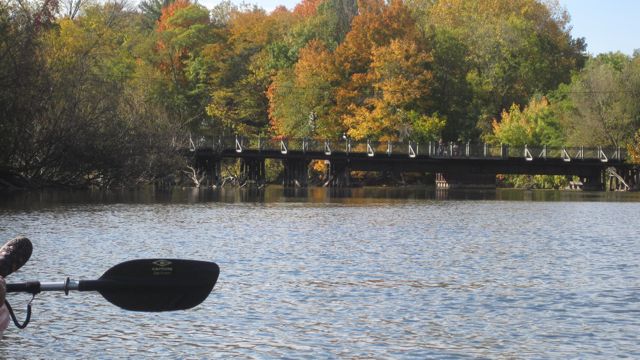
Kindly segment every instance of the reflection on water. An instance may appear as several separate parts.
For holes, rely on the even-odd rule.
[[[33,280],[62,281],[67,276],[79,279],[96,279],[112,265],[131,259],[164,257],[214,261],[221,266],[220,278],[212,294],[202,305],[187,311],[164,313],[132,313],[113,307],[96,294],[78,293],[65,294],[44,293],[36,296],[31,323],[24,331],[11,327],[0,342],[0,358],[317,358],[606,358],[623,357],[640,358],[640,240],[637,232],[640,203],[637,193],[596,193],[512,190],[444,192],[421,188],[287,189],[272,186],[262,191],[246,189],[152,191],[44,191],[6,195],[0,202],[0,239],[8,239],[22,233],[32,238],[35,253],[25,267],[8,278],[10,282]],[[22,319],[28,297],[10,294],[10,300]]]
[[[635,202],[640,201],[640,192],[594,192],[510,189],[482,190],[446,190],[429,187],[387,187],[345,188],[341,189],[316,187],[308,188],[285,188],[277,186],[270,186],[262,189],[250,188],[235,188],[229,187],[218,189],[177,188],[170,190],[157,190],[152,187],[134,190],[70,190],[66,191],[56,190],[48,190],[2,194],[0,198],[0,208],[35,208],[53,206],[79,204],[102,204],[125,203],[138,204],[161,203],[201,203],[212,202],[235,203],[268,203],[291,202],[316,203],[341,203],[348,204],[395,203],[410,200],[487,200],[510,201],[594,201]]]

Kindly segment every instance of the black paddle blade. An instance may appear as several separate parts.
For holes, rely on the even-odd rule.
[[[119,264],[109,269],[96,281],[87,281],[85,286],[80,285],[80,290],[97,290],[106,300],[126,310],[154,312],[181,310],[192,308],[205,300],[212,290],[219,276],[219,268],[217,264],[210,262],[174,259],[143,259],[129,261]]]

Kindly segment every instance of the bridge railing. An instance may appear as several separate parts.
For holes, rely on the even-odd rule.
[[[283,154],[293,151],[298,152],[322,152],[327,155],[336,154],[366,154],[371,157],[398,155],[405,155],[409,157],[452,158],[523,158],[529,161],[551,158],[556,159],[560,158],[566,161],[589,159],[600,159],[603,163],[612,160],[621,161],[627,158],[626,149],[619,147],[597,147],[593,148],[577,147],[546,147],[495,145],[484,143],[456,142],[423,142],[407,141],[401,142],[379,141],[355,141],[351,139],[326,140],[316,139],[278,139],[262,137],[239,137],[216,137],[208,139],[202,138],[195,142],[194,147],[212,149],[216,151],[227,151],[233,149],[239,153],[246,150],[261,151],[279,151]]]
[[[519,157],[523,157],[529,161],[533,161],[534,159],[561,158],[568,163],[573,160],[594,159],[598,159],[603,162],[607,162],[611,160],[621,161],[626,159],[627,154],[626,149],[619,147],[598,147],[594,148],[576,147],[530,147],[526,146],[520,149],[522,152]]]

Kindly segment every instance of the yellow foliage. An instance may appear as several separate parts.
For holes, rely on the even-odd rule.
[[[372,60],[368,72],[363,74],[353,74],[352,79],[352,86],[359,90],[351,94],[352,101],[348,108],[348,112],[343,117],[343,121],[348,130],[348,135],[356,139],[361,139],[370,137],[394,139],[401,136],[403,129],[412,128],[417,120],[415,112],[425,108],[424,104],[430,92],[432,75],[428,68],[432,58],[430,54],[420,50],[414,41],[407,39],[395,39],[385,46],[376,46],[372,51]],[[357,99],[367,88],[374,90],[371,95],[362,100]]]
[[[634,143],[630,144],[627,145],[627,149],[629,153],[631,163],[640,164],[640,130],[638,130],[635,135],[634,139]]]

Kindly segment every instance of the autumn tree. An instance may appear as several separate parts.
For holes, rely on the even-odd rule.
[[[353,104],[349,107],[350,113],[344,116],[343,120],[348,129],[348,134],[357,139],[368,138],[381,139],[414,138],[422,140],[435,140],[444,125],[444,120],[436,116],[429,116],[424,113],[429,109],[428,92],[432,78],[429,68],[431,58],[427,53],[419,51],[415,43],[404,40],[392,40],[389,45],[375,48],[372,54],[372,63],[369,70],[365,76],[352,76],[355,81],[361,80],[372,85],[373,91],[371,95],[363,101],[362,105]]]
[[[320,40],[310,42],[300,53],[300,57],[293,70],[284,70],[278,73],[270,87],[268,93],[270,107],[269,114],[272,128],[276,135],[298,137],[317,137],[332,138],[337,136],[342,130],[340,119],[332,113],[335,96],[335,86],[340,78],[334,63],[332,54]]]
[[[162,9],[162,14],[157,24],[156,32],[157,38],[154,51],[149,59],[154,66],[158,68],[166,79],[163,85],[163,95],[167,110],[183,127],[196,131],[210,119],[205,112],[205,108],[209,94],[209,81],[208,76],[212,65],[210,60],[204,55],[205,45],[215,39],[214,30],[209,18],[208,10],[202,6],[192,3],[187,0],[178,0]]]
[[[2,161],[2,167],[29,179],[33,185],[53,183],[74,186],[92,184],[107,186],[152,179],[174,154],[170,138],[175,135],[170,126],[166,126],[159,120],[161,113],[145,106],[146,102],[137,95],[141,94],[129,86],[137,65],[134,55],[139,40],[138,31],[140,17],[119,3],[86,6],[78,16],[55,19],[56,10],[52,8],[29,9],[22,7],[11,9],[12,17],[4,30],[12,31],[12,40],[0,42],[6,51],[0,51],[10,61],[4,64],[19,64],[20,68],[16,75],[26,71],[20,79],[0,76],[4,84],[0,104],[2,115],[2,136],[7,135],[16,139],[5,144],[10,155]],[[14,92],[18,97],[12,100],[9,92]],[[17,18],[22,23],[13,23]]]
[[[344,41],[346,35],[351,29],[351,25],[352,19],[358,14],[358,6],[356,0],[311,0],[302,2],[294,9],[294,15],[300,17],[300,20],[292,30],[290,36],[290,41],[291,51],[295,53],[306,45],[310,40],[321,40],[330,50],[334,50],[338,45]]]
[[[309,17],[313,16],[317,14],[318,7],[322,2],[327,0],[302,0],[295,6],[293,12],[296,16],[305,17]]]
[[[224,128],[236,133],[247,134],[267,133],[269,126],[267,111],[268,103],[266,92],[274,73],[271,65],[272,45],[276,39],[280,39],[289,27],[292,16],[288,11],[281,9],[270,14],[261,9],[253,8],[246,10],[236,8],[231,10],[228,23],[225,29],[225,40],[218,45],[210,45],[207,49],[208,56],[215,65],[210,75],[211,83],[210,101],[206,108],[207,113],[214,119],[222,123]]]
[[[640,164],[640,128],[635,134],[633,142],[627,145],[627,149],[629,153],[631,162],[636,164]]]
[[[336,62],[345,80],[337,90],[336,111],[342,118],[349,135],[355,138],[375,137],[393,139],[415,136],[420,139],[437,137],[444,123],[443,119],[437,116],[430,115],[432,107],[429,97],[432,84],[432,57],[426,39],[422,37],[410,12],[401,1],[393,1],[388,4],[374,0],[359,3],[360,14],[354,18],[351,31],[347,35],[344,42],[336,49]]]
[[[144,18],[143,23],[150,29],[155,29],[157,23],[161,18],[163,14],[163,9],[168,7],[175,1],[171,0],[142,0],[138,6],[138,7]]]
[[[468,136],[476,122],[480,130],[490,134],[490,121],[514,103],[523,106],[535,93],[545,93],[556,88],[559,84],[570,81],[571,72],[582,67],[586,58],[584,40],[571,38],[568,14],[554,3],[535,0],[439,0],[430,6],[426,16],[419,20],[422,29],[427,33],[431,32],[447,41],[435,41],[434,53],[439,55],[443,50],[453,56],[451,64],[444,71],[452,73],[453,77],[435,75],[439,82],[437,91],[448,91],[447,83],[466,92],[466,86],[460,82],[459,72],[465,72],[465,79],[472,94],[467,98],[443,94],[434,95],[447,103],[448,98],[456,102],[458,107],[469,109],[475,118],[464,118],[464,113],[457,109],[455,113],[448,113],[452,125],[460,126],[464,136]],[[447,129],[447,134],[452,137],[456,129]],[[464,100],[468,105],[457,103]]]
[[[565,143],[565,134],[558,116],[558,108],[545,97],[539,96],[534,96],[527,105],[521,108],[518,104],[513,104],[509,110],[502,111],[500,122],[495,119],[492,123],[493,132],[492,136],[487,136],[487,140],[496,144],[503,144],[520,148],[527,146],[534,152],[539,151],[530,148],[540,148],[544,146],[555,147],[562,147]],[[516,187],[537,188],[565,188],[568,184],[567,176],[534,175],[508,175],[503,177],[506,183]]]

